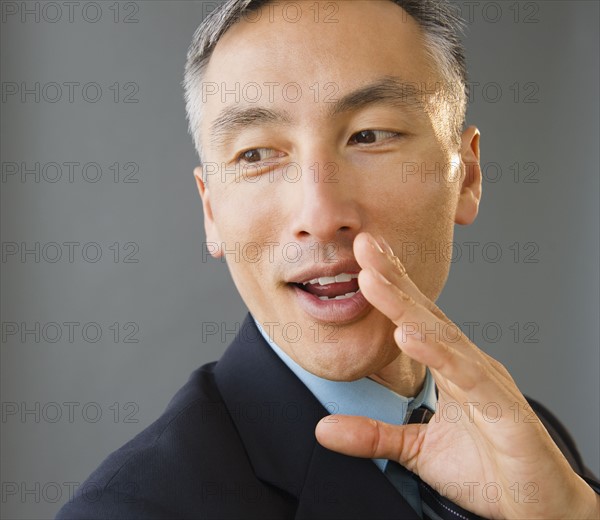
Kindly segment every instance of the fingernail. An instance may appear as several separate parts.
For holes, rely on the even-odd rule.
[[[369,268],[375,278],[382,282],[383,284],[388,285],[392,285],[390,281],[386,278],[378,271],[373,268]]]
[[[381,247],[389,254],[393,257],[395,255],[393,250],[389,244],[381,234],[378,238],[378,241]]]
[[[368,237],[369,242],[372,246],[374,249],[383,254],[385,252],[384,251],[381,246],[375,239],[372,235],[369,234],[369,239]]]

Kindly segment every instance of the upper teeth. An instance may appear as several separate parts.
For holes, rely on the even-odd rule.
[[[312,284],[327,285],[335,283],[345,282],[349,282],[353,279],[358,279],[358,274],[342,273],[332,277],[322,277],[316,278],[306,282],[303,282],[303,285]]]

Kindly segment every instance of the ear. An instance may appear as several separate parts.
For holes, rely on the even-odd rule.
[[[204,224],[206,236],[206,245],[209,252],[214,258],[219,258],[223,255],[221,247],[221,242],[217,228],[215,223],[211,205],[210,191],[203,180],[203,171],[201,166],[194,168],[194,175],[200,196],[202,201],[204,216]]]
[[[480,201],[482,193],[482,175],[480,165],[480,150],[479,146],[480,136],[479,130],[475,126],[470,126],[463,133],[461,139],[461,148],[460,152],[461,160],[461,166],[463,173],[459,198],[454,220],[456,224],[465,225],[471,224],[477,216]]]

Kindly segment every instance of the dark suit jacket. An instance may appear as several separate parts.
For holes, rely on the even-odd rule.
[[[193,373],[189,381],[174,397],[161,417],[124,446],[110,455],[79,489],[75,497],[60,510],[56,519],[261,519],[417,519],[415,513],[372,461],[337,454],[320,446],[314,436],[315,424],[328,413],[265,342],[249,315],[236,338],[219,361],[202,366]],[[543,408],[532,402],[536,411],[577,472],[585,475],[586,470],[571,438],[559,422]],[[477,518],[436,494],[447,518]]]

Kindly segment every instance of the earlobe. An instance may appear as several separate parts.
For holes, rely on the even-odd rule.
[[[199,166],[194,169],[194,175],[197,186],[202,202],[204,217],[204,223],[206,238],[206,245],[211,255],[215,258],[219,258],[223,255],[222,251],[221,242],[214,218],[210,192],[203,178],[203,174],[202,167]]]
[[[469,126],[463,133],[461,139],[461,167],[463,171],[459,198],[455,216],[455,223],[462,225],[469,225],[474,221],[478,213],[479,204],[482,193],[482,175],[480,165],[480,150],[479,146],[480,138],[480,132],[475,126]]]

